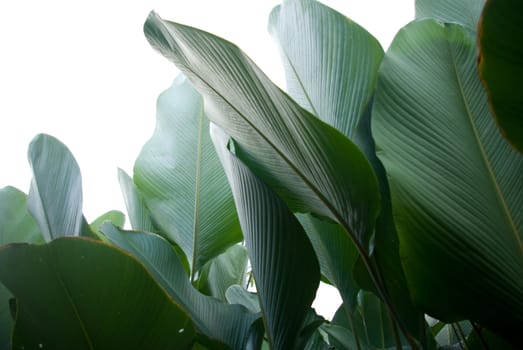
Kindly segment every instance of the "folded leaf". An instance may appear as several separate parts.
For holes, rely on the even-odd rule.
[[[471,29],[476,30],[478,21],[485,2],[485,0],[416,0],[415,3],[416,19],[427,18],[431,18],[443,21],[444,22],[461,24],[467,26]]]
[[[272,349],[292,349],[296,344],[319,285],[320,275],[319,265],[313,249],[302,227],[292,213],[280,198],[227,149],[228,137],[221,129],[212,124],[211,134],[232,188],[240,221],[251,263],[263,317],[270,344]]]
[[[139,191],[130,176],[122,169],[118,169],[118,178],[131,225],[132,229],[148,232],[157,232],[152,222],[150,212],[145,203],[143,196]]]

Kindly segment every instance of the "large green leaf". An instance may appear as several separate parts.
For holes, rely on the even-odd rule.
[[[523,255],[521,241],[523,221],[523,157],[512,149],[498,131],[489,112],[487,101],[476,71],[476,50],[474,33],[457,24],[446,24],[433,20],[422,20],[410,24],[399,33],[392,44],[381,66],[373,112],[373,131],[379,152],[390,181],[394,216],[400,238],[403,264],[414,300],[428,313],[443,321],[450,322],[465,318],[476,320],[505,334],[513,333],[523,321]]]
[[[259,179],[227,149],[228,137],[221,129],[212,124],[211,131],[212,137],[232,188],[250,260],[270,345],[274,349],[292,349],[295,345],[319,285],[320,275],[320,268],[312,246],[300,224],[282,200],[264,183]]]
[[[246,248],[241,245],[234,245],[213,259],[203,268],[204,272],[199,278],[198,283],[198,289],[225,302],[226,300],[226,292],[231,285],[244,285],[246,281],[246,276],[248,260],[248,254]]]
[[[298,103],[322,120],[333,126],[351,139],[362,115],[373,93],[379,65],[384,54],[379,42],[363,28],[343,15],[314,0],[286,0],[272,11],[269,21],[269,30],[279,47],[284,65],[288,92]]]
[[[144,146],[136,162],[134,170],[134,182],[143,195],[155,223],[162,232],[181,247],[191,264],[193,276],[208,261],[242,238],[233,200],[225,175],[217,157],[210,138],[208,128],[209,123],[204,113],[203,99],[183,76],[179,76],[170,88],[159,96],[157,106],[157,125],[153,136]]]
[[[103,214],[94,220],[90,225],[92,230],[97,231],[101,228],[102,224],[106,221],[108,221],[117,226],[122,227],[124,226],[125,222],[125,215],[121,212],[117,210],[112,210]]]
[[[459,23],[475,30],[482,11],[485,0],[415,0],[415,6],[416,18],[432,18],[451,23]]]
[[[124,200],[132,229],[148,232],[156,232],[154,225],[153,225],[150,212],[145,203],[143,196],[139,191],[130,176],[122,169],[118,169],[118,177]]]
[[[486,5],[483,12],[479,29],[479,46],[480,50],[479,65],[479,70],[482,81],[487,91],[488,97],[498,125],[505,136],[519,151],[523,153],[523,108],[522,104],[523,98],[523,48],[521,44],[523,37],[523,2],[516,0],[489,0]]]
[[[26,206],[26,201],[27,197],[25,193],[13,187],[5,187],[0,190],[0,246],[5,244],[17,242],[22,243],[43,243],[43,238],[38,226],[34,219],[29,213]]]
[[[188,349],[195,336],[193,324],[188,317],[156,283],[140,263],[124,252],[105,243],[81,238],[62,238],[45,245],[14,244],[0,248],[0,279],[18,300],[16,325],[13,335],[13,348],[18,349],[37,349],[42,348],[66,349],[129,348],[167,348]]]
[[[46,241],[65,236],[77,236],[82,233],[84,222],[82,211],[82,181],[78,164],[67,147],[54,137],[44,134],[40,134],[35,137],[29,145],[28,156],[33,176],[27,202],[28,209],[37,222]]]
[[[382,209],[376,225],[376,232],[374,258],[383,276],[384,284],[408,328],[414,333],[418,333],[420,316],[413,307],[410,300],[405,278],[400,264],[398,239],[392,221],[388,186],[382,166],[375,154],[374,145],[370,131],[370,111],[368,107],[373,94],[379,66],[384,54],[379,42],[363,28],[341,14],[315,1],[307,0],[286,1],[272,11],[269,23],[269,29],[279,46],[285,69],[288,90],[291,96],[309,111],[341,132],[358,145],[373,167],[379,179],[382,198]],[[353,278],[346,268],[354,266],[354,248],[350,247],[350,241],[342,242],[343,238],[339,234],[342,229],[331,228],[339,233],[324,234],[319,237],[312,237],[321,233],[317,230],[306,229],[313,243],[322,267],[322,272],[340,289],[345,301],[354,300],[359,288],[353,286]],[[335,262],[344,256],[352,262],[337,263]],[[326,274],[325,268],[328,263],[330,272]]]
[[[163,238],[154,234],[139,233],[132,231],[125,231],[106,222],[102,229],[103,233],[113,242],[130,253],[142,262],[157,281],[168,293],[190,316],[198,331],[206,336],[219,340],[234,349],[245,349],[249,342],[254,342],[255,349],[259,348],[259,344],[263,335],[263,330],[259,322],[260,314],[251,313],[241,305],[228,305],[219,301],[215,298],[204,295],[194,288],[189,280],[182,263],[172,246]]]

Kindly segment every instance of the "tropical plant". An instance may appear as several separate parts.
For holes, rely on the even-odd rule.
[[[369,32],[337,12],[313,0],[286,0],[270,14],[269,30],[279,46],[285,68],[288,94],[273,84],[238,47],[214,35],[160,18],[152,11],[143,28],[149,43],[183,72],[158,99],[156,130],[138,157],[132,178],[120,169],[119,178],[132,231],[124,228],[125,215],[113,210],[89,224],[83,216],[81,178],[78,165],[67,147],[49,135],[38,135],[29,146],[29,159],[33,174],[29,195],[8,186],[0,191],[0,347],[10,349],[72,348],[279,349],[491,349],[518,348],[523,342],[518,332],[523,322],[523,157],[521,152],[521,90],[517,86],[523,59],[517,41],[505,33],[518,25],[523,12],[521,4],[507,0],[473,1],[417,0],[415,20],[400,30],[386,54]],[[320,280],[337,287],[343,302],[333,318],[327,320],[311,308]]]

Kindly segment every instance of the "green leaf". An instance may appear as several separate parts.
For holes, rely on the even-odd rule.
[[[476,30],[478,21],[485,2],[485,0],[416,0],[415,5],[416,19],[427,18],[431,18],[443,21],[444,22],[461,24],[467,26],[471,29]]]
[[[287,90],[294,100],[307,110],[352,139],[360,119],[373,93],[379,66],[384,53],[378,41],[361,26],[325,5],[313,0],[285,1],[273,10],[269,19],[269,30],[279,47],[286,74]]]
[[[231,285],[227,290],[225,294],[228,303],[233,304],[239,304],[245,306],[249,310],[254,313],[261,312],[258,295],[255,293],[250,292],[246,290],[240,285]]]
[[[309,214],[297,214],[297,218],[304,228],[311,242],[319,262],[322,274],[338,289],[343,300],[344,306],[348,314],[352,314],[356,303],[356,297],[360,289],[354,279],[352,272],[358,257],[358,252],[341,226],[335,223],[316,218]]]
[[[90,224],[91,228],[95,231],[99,231],[102,225],[105,221],[108,221],[117,226],[122,227],[124,226],[125,222],[125,215],[121,212],[117,210],[112,210],[103,214],[97,218]]]
[[[235,243],[241,241],[242,237],[232,197],[225,175],[214,150],[209,134],[209,123],[204,113],[202,98],[183,76],[179,76],[170,88],[159,96],[157,106],[157,125],[153,136],[144,146],[136,162],[134,170],[134,182],[144,197],[155,224],[169,239],[177,243],[183,250],[191,264],[193,277],[204,264],[221,253]]]
[[[13,339],[13,347],[31,349],[45,348],[66,349],[90,349],[103,348],[112,344],[118,347],[129,348],[168,348],[187,349],[194,339],[194,328],[189,318],[154,281],[141,264],[124,252],[105,243],[81,238],[62,238],[45,245],[12,244],[0,249],[0,279],[18,300],[17,316]]]
[[[516,149],[523,153],[523,108],[521,102],[523,98],[523,86],[521,82],[523,78],[523,49],[520,42],[523,37],[523,2],[515,0],[489,0],[485,6],[481,19],[479,30],[479,72],[497,123],[505,137],[509,140]]]
[[[35,137],[30,144],[28,154],[33,176],[27,202],[28,209],[37,222],[46,241],[65,236],[79,236],[82,231],[83,220],[82,209],[82,182],[79,167],[69,149],[57,139],[49,135],[41,134]]]
[[[230,286],[239,284],[244,285],[246,281],[246,273],[248,261],[248,254],[246,248],[240,245],[234,245],[218,256],[209,262],[204,270],[206,270],[204,281],[199,280],[199,290],[203,291],[207,294],[215,297],[223,301],[226,301],[226,292]]]
[[[381,66],[373,112],[373,131],[381,159],[386,169],[390,181],[394,216],[400,238],[403,264],[413,298],[427,313],[448,323],[463,319],[473,319],[504,334],[514,333],[523,321],[523,254],[521,240],[523,221],[523,157],[511,149],[494,124],[476,70],[476,50],[474,33],[458,25],[441,23],[434,20],[422,20],[410,24],[399,33],[392,44]],[[490,305],[486,309],[477,305]]]
[[[144,31],[151,45],[177,65],[188,77],[205,98],[209,118],[233,137],[238,144],[236,155],[276,191],[294,211],[309,211],[332,219],[340,223],[357,243],[362,254],[368,250],[368,244],[379,209],[379,194],[377,181],[373,171],[364,156],[354,144],[335,129],[322,122],[300,107],[268,79],[245,54],[234,45],[210,34],[193,28],[163,20],[152,11],[145,24]]]
[[[320,269],[313,248],[300,224],[282,200],[265,184],[259,179],[227,149],[228,137],[221,129],[212,124],[211,134],[232,188],[235,201],[250,258],[268,338],[272,349],[292,349],[296,342],[318,288],[320,277]]]
[[[29,213],[26,206],[26,201],[27,197],[25,193],[13,187],[7,187],[0,189],[0,246],[15,242],[22,243],[43,243],[43,238],[38,226],[34,219]]]
[[[133,231],[125,231],[107,223],[102,228],[102,232],[108,237],[110,241],[127,251],[141,261],[157,281],[178,304],[189,314],[199,333],[222,342],[234,349],[244,349],[251,340],[257,349],[262,340],[257,338],[258,333],[264,334],[259,320],[261,315],[251,313],[241,305],[228,305],[219,301],[215,298],[204,295],[194,288],[189,280],[182,263],[172,246],[160,236],[153,234],[138,233]]]
[[[152,222],[150,212],[145,203],[143,196],[139,191],[130,176],[122,169],[118,169],[118,178],[131,225],[132,229],[148,232],[157,232]]]

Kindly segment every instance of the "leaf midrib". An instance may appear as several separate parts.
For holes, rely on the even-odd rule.
[[[509,227],[519,245],[520,249],[523,249],[521,241],[516,227],[498,182],[494,173],[492,165],[483,146],[478,130],[474,122],[471,109],[470,109],[468,101],[466,97],[460,75],[457,68],[457,64],[453,49],[448,39],[447,41],[447,45],[452,62],[452,67],[454,70],[460,93],[466,109],[467,119],[473,132],[474,138],[478,146],[484,165],[487,170],[488,176],[493,184],[497,199],[502,208],[503,213]]]

